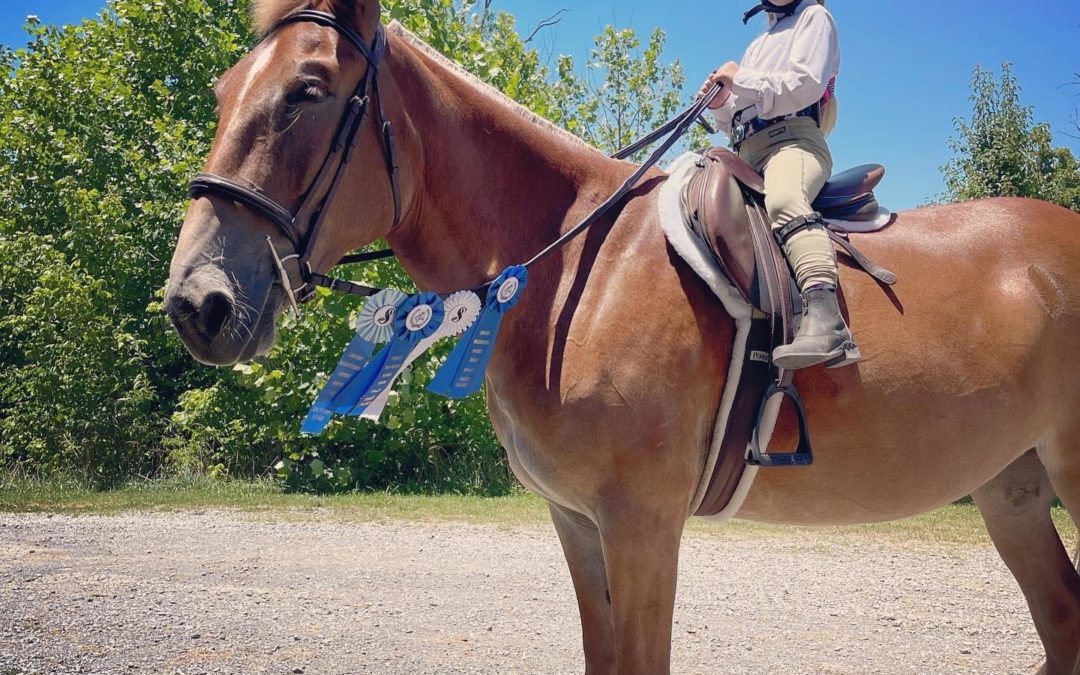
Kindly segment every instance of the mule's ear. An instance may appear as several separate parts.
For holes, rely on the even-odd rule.
[[[369,44],[373,42],[377,27],[381,19],[381,5],[379,0],[347,0],[341,4],[348,7],[348,17],[354,27],[364,38]]]

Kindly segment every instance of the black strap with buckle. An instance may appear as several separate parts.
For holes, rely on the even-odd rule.
[[[737,112],[733,120],[731,138],[732,147],[737,150],[741,143],[753,135],[781,123],[798,118],[812,118],[820,127],[821,121],[821,104],[818,102],[793,114],[766,119],[755,117],[745,122],[741,120],[742,114],[745,110]]]
[[[748,24],[751,19],[762,12],[767,12],[771,14],[778,15],[779,20],[792,16],[796,11],[802,0],[796,0],[785,6],[776,5],[768,0],[763,0],[760,4],[752,8],[748,11],[744,13],[743,20],[744,25]]]

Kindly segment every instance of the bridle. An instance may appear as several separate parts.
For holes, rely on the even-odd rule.
[[[386,37],[381,23],[377,27],[373,46],[369,46],[357,32],[328,13],[306,9],[284,18],[264,36],[264,41],[285,26],[302,22],[314,23],[334,29],[366,58],[369,67],[350,99],[328,154],[295,213],[278,203],[257,186],[244,184],[223,176],[207,173],[199,173],[189,182],[189,193],[192,198],[212,196],[228,199],[243,205],[273,223],[291,242],[293,253],[282,258],[267,235],[267,241],[283,288],[293,310],[298,313],[298,305],[311,300],[318,286],[361,297],[370,296],[381,290],[352,282],[333,278],[312,270],[310,260],[330,204],[334,198],[357,143],[357,137],[374,101],[381,130],[387,170],[393,197],[393,229],[400,222],[401,210],[393,124],[386,119],[379,90],[378,68],[386,50]],[[364,262],[392,257],[392,251],[347,255],[337,265]],[[284,264],[294,259],[297,263],[302,284],[294,287]],[[307,229],[301,225],[307,217]]]
[[[264,40],[287,24],[310,22],[335,29],[367,59],[369,68],[350,100],[328,155],[295,214],[274,200],[258,187],[213,174],[201,173],[189,182],[189,193],[192,198],[211,196],[228,199],[243,205],[272,222],[291,242],[295,252],[282,258],[267,235],[267,240],[281,284],[294,311],[299,315],[299,305],[311,299],[319,287],[360,297],[369,297],[383,290],[335,278],[311,270],[310,259],[329,204],[333,199],[356,145],[358,133],[374,99],[381,130],[387,169],[393,197],[394,219],[391,231],[399,224],[401,210],[393,125],[385,117],[379,92],[378,69],[386,48],[386,36],[381,24],[377,25],[374,43],[370,48],[358,33],[329,13],[306,9],[286,17],[269,31]],[[613,154],[614,159],[626,159],[660,140],[665,139],[623,184],[583,220],[521,266],[528,269],[548,258],[617,206],[703,114],[723,88],[715,84],[709,92],[671,120],[635,143]],[[369,262],[395,256],[389,250],[347,255],[335,265]],[[294,288],[283,263],[297,261],[302,284]],[[494,283],[490,281],[472,290],[481,294]],[[309,224],[305,233],[299,225],[307,213]],[[322,187],[329,177],[329,187],[319,196]]]

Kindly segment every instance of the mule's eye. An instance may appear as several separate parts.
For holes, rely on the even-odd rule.
[[[286,96],[287,105],[294,106],[304,103],[311,103],[321,101],[328,97],[328,95],[321,80],[311,79],[306,79],[297,83],[294,87]]]

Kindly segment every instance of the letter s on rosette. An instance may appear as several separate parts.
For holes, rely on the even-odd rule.
[[[373,296],[366,302],[356,321],[356,334],[344,352],[338,364],[304,421],[301,432],[310,435],[321,435],[329,424],[333,413],[332,402],[345,391],[348,386],[368,364],[377,345],[389,341],[393,335],[393,327],[398,305],[404,302],[408,297],[404,292],[389,288]]]
[[[523,265],[507,268],[490,286],[484,308],[477,320],[466,333],[427,388],[431,391],[447,397],[459,399],[479,392],[482,387],[485,373],[491,359],[505,313],[519,303],[528,282],[528,271]]]

